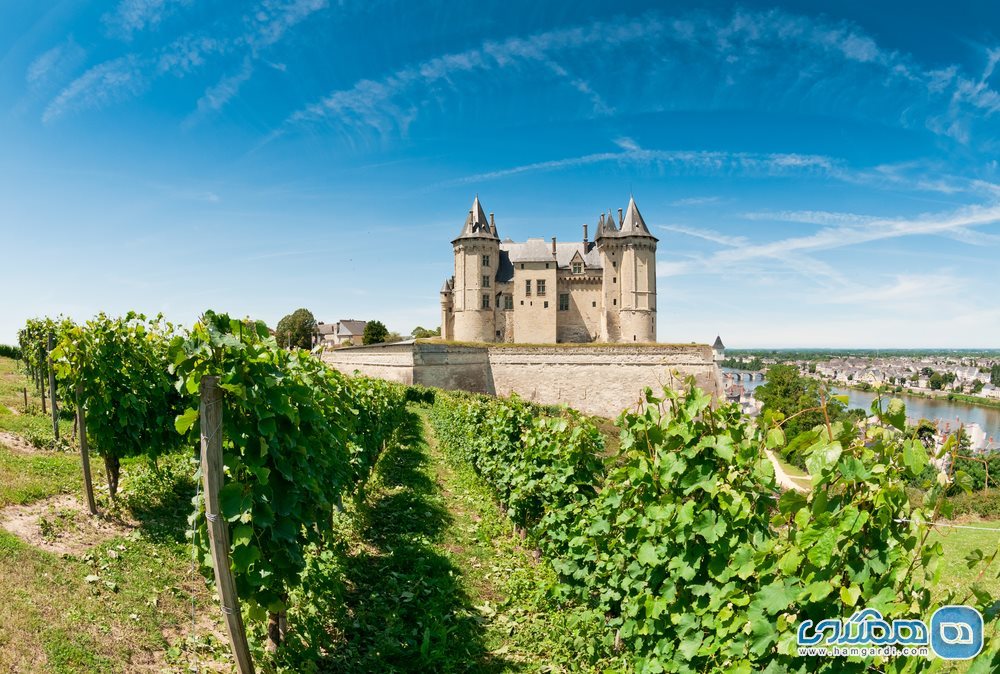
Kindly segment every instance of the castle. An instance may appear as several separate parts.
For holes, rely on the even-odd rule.
[[[500,239],[492,212],[488,221],[477,195],[459,236],[452,241],[454,252],[454,274],[441,289],[442,339],[473,342],[555,343],[562,342],[656,342],[656,279],[655,258],[657,239],[650,233],[632,197],[624,211],[619,208],[617,222],[612,211],[599,217],[593,242],[588,239],[588,225],[584,224],[582,241],[558,243],[554,236],[550,244],[539,238],[520,242]]]

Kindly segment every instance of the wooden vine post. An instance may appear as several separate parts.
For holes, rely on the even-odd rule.
[[[94,496],[89,457],[89,450],[87,440],[86,422],[83,404],[83,386],[79,381],[76,385],[76,409],[77,425],[79,432],[79,438],[85,494],[90,515],[97,515],[97,510]]]
[[[37,384],[40,394],[43,415],[47,413],[46,406],[46,395],[43,371],[43,366],[46,360],[43,346],[40,343],[38,351],[40,356],[36,376]]]
[[[54,438],[57,444],[60,438],[59,433],[55,372],[51,360],[51,353],[54,348],[54,337],[51,330],[48,335],[47,345],[48,343],[47,363],[50,397],[50,405]]]
[[[216,584],[229,637],[232,652],[240,674],[254,674],[254,669],[229,559],[230,541],[227,523],[221,511],[219,494],[223,486],[223,472],[222,390],[219,386],[219,378],[215,376],[204,376],[200,383],[200,408],[199,413],[201,436],[201,463],[208,534]]]

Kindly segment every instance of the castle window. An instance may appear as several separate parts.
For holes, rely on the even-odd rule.
[[[548,304],[550,304],[546,301],[545,300],[543,308],[548,308]]]
[[[490,307],[490,296],[486,294],[482,295],[482,308],[485,309],[489,309]]]
[[[483,281],[483,287],[490,287],[490,279],[488,275],[483,275],[482,279]]]
[[[531,281],[532,280],[529,279],[525,280],[525,295],[530,297],[531,295]]]
[[[615,269],[617,268],[617,264],[616,261],[613,261],[613,268]]]
[[[561,311],[569,311],[569,293],[561,293],[559,296],[559,304],[558,309]]]
[[[613,277],[613,283],[616,283],[617,281],[617,277]]]
[[[490,265],[490,256],[488,255],[483,255],[482,258],[482,266],[485,267],[489,267]]]
[[[572,272],[575,274],[581,274],[583,270],[582,269],[582,264],[578,262],[574,262],[572,266]]]
[[[521,263],[521,268],[522,270],[526,267],[524,267],[524,263]]]
[[[596,301],[593,301],[591,306],[596,308]]]
[[[545,296],[545,279],[538,279],[536,283],[537,289],[537,296]]]
[[[504,295],[504,310],[512,310],[514,306],[513,303],[513,299],[512,295],[506,294],[508,295]]]
[[[614,299],[613,301],[613,305],[616,306],[617,304],[617,299]]]
[[[549,263],[546,263],[545,266],[546,269],[549,269]]]

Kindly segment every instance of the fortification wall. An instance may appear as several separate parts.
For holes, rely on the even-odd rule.
[[[489,349],[489,361],[494,393],[505,397],[514,392],[526,399],[545,404],[565,404],[584,413],[613,417],[626,408],[635,406],[647,385],[656,392],[667,386],[676,388],[682,385],[684,376],[693,375],[701,388],[716,395],[721,395],[722,385],[708,346],[644,345],[640,346],[610,345],[593,346],[582,345],[571,347],[510,347]]]
[[[337,369],[349,373],[359,370],[364,375],[452,390],[464,390],[503,396],[513,393],[542,404],[564,404],[586,413],[609,417],[617,416],[623,409],[637,405],[646,386],[658,390],[665,386],[679,387],[686,376],[693,376],[701,388],[717,396],[722,394],[721,376],[708,345],[582,345],[550,346],[500,345],[462,345],[450,343],[406,343],[341,349],[324,354],[324,360]]]
[[[414,345],[413,341],[388,344],[380,344],[342,348],[324,352],[322,357],[323,361],[338,370],[347,374],[353,374],[356,370],[367,376],[374,377],[410,385],[414,383]]]

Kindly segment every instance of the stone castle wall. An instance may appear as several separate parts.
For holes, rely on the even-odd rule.
[[[664,386],[680,387],[683,377],[694,376],[699,387],[717,396],[723,395],[721,377],[708,345],[574,345],[570,346],[464,345],[430,341],[346,348],[324,353],[323,360],[346,374],[358,370],[363,374],[408,384],[417,384],[452,390],[463,390],[505,396],[515,393],[526,399],[543,404],[564,404],[589,414],[611,417],[638,403],[646,386],[659,390]]]

